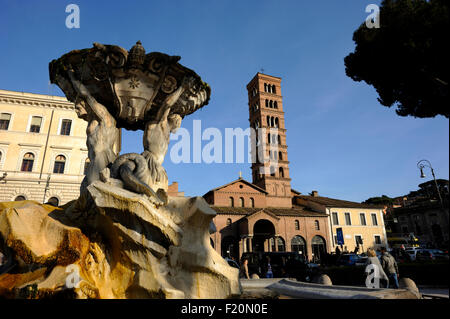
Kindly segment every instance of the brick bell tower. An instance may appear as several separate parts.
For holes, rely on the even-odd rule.
[[[252,138],[252,142],[257,144],[252,146],[252,153],[254,160],[251,167],[252,171],[253,184],[265,189],[268,193],[267,198],[267,205],[273,207],[292,207],[292,199],[289,172],[289,163],[287,154],[286,133],[282,99],[281,92],[281,78],[263,74],[258,72],[247,86],[249,102],[249,117],[250,127],[254,129],[257,134],[256,139]],[[255,150],[259,154],[254,154]]]

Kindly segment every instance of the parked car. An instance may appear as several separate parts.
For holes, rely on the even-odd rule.
[[[294,278],[300,281],[309,281],[318,271],[319,267],[314,267],[314,264],[308,264],[303,256],[295,252],[247,252],[242,255],[242,258],[248,258],[248,263],[249,275],[256,274],[261,278],[265,278],[265,269],[266,257],[270,258],[271,265],[274,278]]]
[[[406,253],[408,253],[410,255],[411,261],[415,261],[416,260],[416,256],[417,252],[419,249],[420,248],[413,247],[409,247],[406,249]]]
[[[337,261],[337,265],[341,266],[351,266],[356,265],[357,262],[358,264],[361,258],[361,257],[355,254],[341,254]]]
[[[435,249],[421,249],[417,251],[416,256],[416,260],[419,261],[442,260],[449,260],[449,256],[446,254],[441,250]]]
[[[431,249],[433,254],[437,260],[449,260],[449,257],[448,252],[442,251],[444,250],[436,249]]]
[[[368,257],[366,256],[358,256],[360,257],[359,259],[355,261],[355,266],[362,266],[366,265],[366,263],[368,259]]]
[[[391,252],[390,252],[391,254],[396,260],[399,263],[411,262],[412,261],[411,257],[409,253],[407,253],[405,249],[397,248],[393,248]]]

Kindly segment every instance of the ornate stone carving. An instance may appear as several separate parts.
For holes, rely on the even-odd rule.
[[[159,190],[167,191],[167,176],[162,163],[167,152],[170,136],[181,124],[182,118],[207,104],[210,96],[210,87],[193,71],[178,64],[179,57],[156,52],[147,54],[139,41],[128,52],[121,47],[94,43],[94,48],[73,51],[50,63],[50,77],[52,82],[60,86],[70,101],[75,102],[78,116],[90,122],[87,130],[90,165],[86,178],[81,185],[81,192],[85,192],[88,185],[100,179],[100,173],[106,168],[111,168],[112,178],[121,179],[125,188],[140,193],[155,197],[155,201],[164,200],[156,196]],[[112,149],[120,128],[135,130],[140,129],[144,130],[144,151],[141,155],[129,154],[117,158]],[[147,163],[147,167],[143,166],[144,159]]]
[[[167,197],[168,178],[162,164],[168,149],[170,134],[180,127],[182,118],[209,103],[210,89],[195,72],[180,65],[179,58],[156,52],[147,54],[139,41],[129,52],[120,47],[95,43],[93,48],[73,51],[50,63],[50,77],[64,92],[69,100],[75,103],[78,116],[88,121],[87,143],[90,166],[81,187],[81,197],[61,208],[30,202],[0,203],[0,249],[7,258],[9,267],[0,269],[0,296],[41,298],[58,295],[79,298],[224,298],[241,294],[237,269],[231,267],[210,245],[209,233],[216,230],[212,221],[215,213],[202,198]],[[112,149],[121,128],[144,131],[142,154],[132,153],[119,156]],[[79,270],[80,285],[67,286],[67,266]],[[29,295],[30,286],[34,294]]]

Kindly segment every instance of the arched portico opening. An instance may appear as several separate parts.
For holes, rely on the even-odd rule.
[[[297,252],[304,257],[307,258],[307,254],[306,243],[305,239],[301,236],[299,235],[297,235],[293,237],[291,241],[291,251],[296,252]]]
[[[235,260],[239,260],[239,242],[235,237],[231,236],[226,236],[228,237],[223,238],[221,244],[221,255],[224,257],[235,258]]]
[[[326,243],[324,238],[318,235],[317,235],[312,238],[312,239],[311,243],[313,256],[312,257],[313,262],[318,263],[322,262],[321,261],[325,257],[326,251]]]
[[[273,223],[266,219],[262,219],[257,221],[254,225],[253,230],[253,242],[252,240],[253,248],[252,246],[253,251],[271,251],[270,243],[270,239],[275,236],[275,227]]]

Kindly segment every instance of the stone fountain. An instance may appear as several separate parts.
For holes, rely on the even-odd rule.
[[[87,121],[87,145],[90,162],[87,174],[81,185],[79,198],[59,208],[30,201],[0,203],[0,249],[7,260],[0,269],[0,296],[11,298],[40,298],[62,296],[69,298],[224,298],[238,296],[241,292],[237,269],[233,268],[211,247],[209,236],[214,227],[212,220],[216,214],[201,197],[171,197],[167,195],[168,179],[162,164],[168,148],[170,134],[180,127],[183,118],[209,103],[211,88],[193,71],[179,64],[180,57],[156,52],[146,54],[142,44],[138,42],[128,51],[119,46],[94,43],[93,48],[71,51],[49,64],[50,80],[62,89],[69,101],[74,102],[78,116]],[[121,128],[144,131],[143,152],[118,155],[112,150]]]

